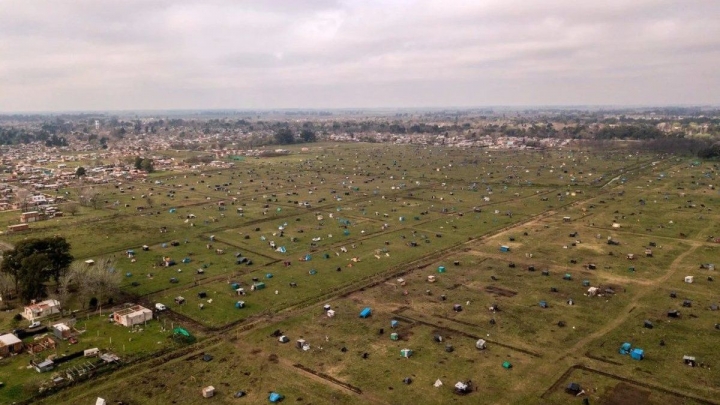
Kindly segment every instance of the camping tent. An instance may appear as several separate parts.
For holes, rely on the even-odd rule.
[[[627,342],[626,342],[624,343],[623,343],[619,351],[620,354],[626,355],[630,353],[631,349],[631,344]]]
[[[413,353],[413,351],[409,349],[405,348],[400,351],[401,356],[407,358],[409,358]]]
[[[366,318],[370,316],[372,312],[371,308],[370,307],[366,307],[361,311],[359,316],[362,318]]]
[[[642,360],[644,357],[644,352],[643,350],[639,348],[636,348],[632,350],[630,354],[632,359],[638,360]]]

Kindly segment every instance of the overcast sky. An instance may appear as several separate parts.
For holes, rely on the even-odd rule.
[[[447,107],[513,105],[635,105],[720,104],[720,0],[277,0],[249,1],[227,0],[0,0],[0,111],[118,110],[147,109],[402,107]]]

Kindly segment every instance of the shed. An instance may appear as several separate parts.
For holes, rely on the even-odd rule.
[[[205,398],[209,398],[213,397],[215,392],[215,388],[212,386],[207,386],[202,389],[202,396]]]
[[[642,360],[644,357],[644,350],[643,350],[639,348],[636,348],[632,350],[630,354],[632,359],[638,360]]]
[[[21,352],[23,348],[23,344],[21,340],[13,334],[9,333],[8,334],[0,335],[0,357],[6,357],[13,353],[17,353]]]
[[[49,371],[53,369],[55,365],[53,361],[51,360],[45,360],[45,361],[35,364],[34,367],[36,371],[41,373],[44,372]]]
[[[370,307],[366,307],[360,312],[359,317],[362,318],[367,318],[372,315],[372,311]]]
[[[152,311],[140,305],[137,305],[114,312],[113,314],[113,318],[115,322],[124,326],[129,327],[140,324],[142,324],[147,321],[152,320]]]
[[[53,335],[54,334],[57,338],[61,339],[65,339],[69,338],[71,334],[71,330],[69,326],[64,323],[59,323],[52,326]]]

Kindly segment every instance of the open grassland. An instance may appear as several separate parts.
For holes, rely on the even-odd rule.
[[[720,360],[714,348],[720,335],[715,271],[700,265],[720,264],[718,201],[716,164],[615,151],[514,151],[449,149],[436,147],[320,144],[304,152],[294,148],[289,156],[241,161],[233,169],[151,174],[145,182],[95,185],[103,203],[96,209],[82,206],[78,213],[32,224],[29,232],[2,236],[3,242],[14,243],[25,238],[60,234],[68,239],[78,260],[112,258],[121,274],[123,299],[153,307],[157,301],[169,307],[137,332],[107,322],[107,312],[87,314],[82,303],[70,301],[78,311],[79,343],[71,348],[63,341],[58,351],[100,347],[120,355],[124,364],[116,371],[66,389],[39,403],[89,403],[97,396],[133,404],[208,402],[199,395],[203,386],[214,385],[217,403],[264,403],[271,389],[285,394],[287,402],[310,404],[409,403],[582,403],[563,389],[571,382],[579,383],[592,403],[676,404],[719,404]],[[26,368],[29,358],[24,354],[6,359],[0,367],[0,404],[29,398],[51,377]],[[181,324],[198,339],[192,346],[172,339],[172,328]],[[617,352],[623,342],[645,349],[645,360],[634,360]],[[464,396],[452,393],[455,382],[472,380],[474,391]],[[18,223],[18,213],[0,212],[0,226]],[[702,367],[683,369],[682,355],[696,356]],[[0,316],[6,330],[18,326],[10,311]],[[85,186],[80,184],[59,192],[74,200]],[[357,315],[367,306],[374,311],[366,320]],[[681,318],[667,318],[667,310],[680,309]],[[474,347],[480,337],[488,342],[485,351]],[[275,330],[289,337],[290,343],[279,343]],[[296,339],[305,339],[309,350],[297,349]],[[330,304],[336,315],[328,318],[322,305]],[[402,348],[414,351],[408,359],[399,355]],[[247,391],[244,400],[232,397],[239,390]],[[203,352],[214,356],[208,363],[201,359]],[[65,367],[83,364],[73,359]],[[166,258],[176,263],[163,267]]]

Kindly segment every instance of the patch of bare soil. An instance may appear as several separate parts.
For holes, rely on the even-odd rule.
[[[494,296],[512,297],[518,294],[517,293],[517,292],[501,288],[502,287],[492,286],[486,286],[485,289],[486,292]]]
[[[651,391],[639,388],[625,382],[619,382],[610,393],[601,399],[600,404],[605,405],[650,405],[651,403],[649,399]]]

